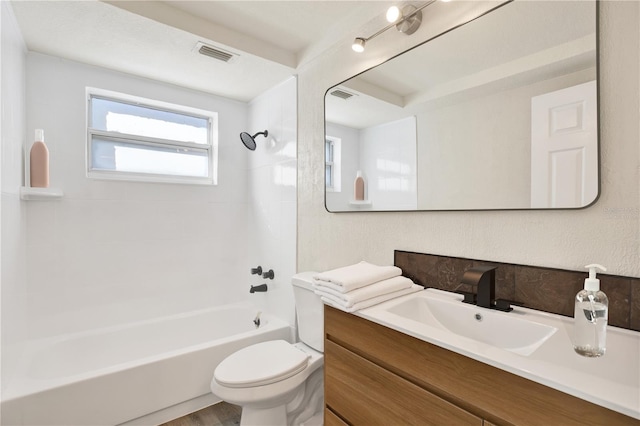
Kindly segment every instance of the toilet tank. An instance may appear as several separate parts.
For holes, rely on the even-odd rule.
[[[320,352],[324,352],[324,318],[323,303],[318,295],[313,292],[313,281],[312,277],[318,273],[314,272],[303,272],[293,276],[292,281],[296,310],[296,316],[300,341]]]

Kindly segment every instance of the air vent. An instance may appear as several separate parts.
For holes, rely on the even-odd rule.
[[[209,45],[199,42],[196,46],[197,51],[201,54],[227,63],[233,62],[237,57],[237,55]]]
[[[353,94],[339,89],[333,90],[335,91],[330,92],[330,94],[339,98],[346,100],[356,95]]]

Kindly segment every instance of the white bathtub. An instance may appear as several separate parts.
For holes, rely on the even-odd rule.
[[[210,394],[209,384],[215,368],[221,360],[238,349],[257,342],[276,339],[290,340],[290,326],[285,322],[265,314],[261,315],[261,325],[257,330],[253,322],[258,310],[247,304],[238,304],[92,331],[29,342],[8,352],[8,357],[18,359],[16,368],[9,372],[3,370],[3,375],[9,374],[2,393],[2,425],[115,425],[127,422],[157,412],[171,412],[171,407],[189,406],[189,401],[202,400],[208,393],[208,401],[220,400]],[[155,414],[159,422],[169,420]]]

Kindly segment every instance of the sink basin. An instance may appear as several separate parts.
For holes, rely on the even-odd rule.
[[[461,302],[461,297],[454,293],[422,291],[411,298],[386,309],[390,313],[432,327],[447,331],[459,336],[477,341],[525,356],[530,355],[557,331],[555,327],[530,320],[524,314],[517,312],[506,313],[479,307]]]

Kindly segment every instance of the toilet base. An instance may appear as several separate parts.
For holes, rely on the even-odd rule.
[[[282,426],[287,424],[287,420],[286,405],[280,405],[280,406],[269,408],[257,408],[246,406],[242,407],[240,426]]]
[[[311,420],[319,417],[321,420],[324,406],[323,389],[323,369],[319,368],[310,375],[305,382],[296,388],[286,399],[288,403],[266,408],[264,405],[257,406],[253,404],[245,404],[242,409],[240,426],[297,426],[307,424],[310,426],[318,425],[322,425],[322,421],[318,423]]]

